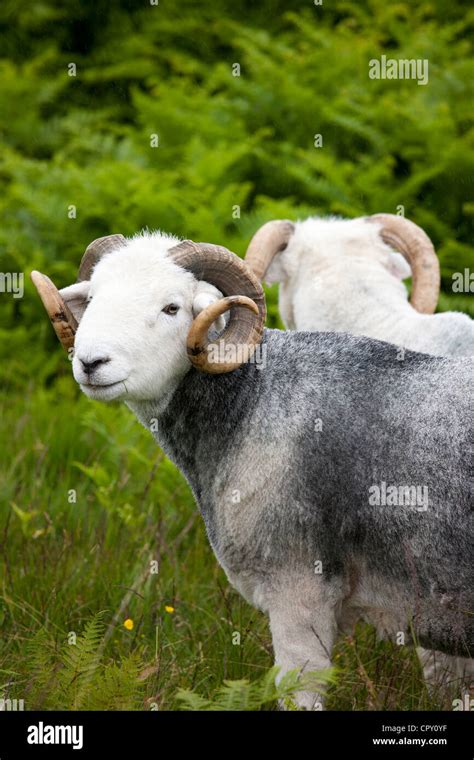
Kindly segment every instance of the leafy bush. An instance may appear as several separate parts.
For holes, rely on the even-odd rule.
[[[439,308],[460,308],[474,314],[471,299],[451,293],[451,274],[473,264],[469,235],[473,205],[466,202],[467,183],[474,170],[473,136],[468,105],[472,91],[467,34],[473,16],[461,3],[423,2],[416,5],[369,0],[308,7],[286,2],[238,3],[181,3],[179,24],[174,3],[145,7],[132,2],[42,3],[34,12],[7,0],[0,11],[0,37],[9,56],[0,60],[0,130],[4,144],[0,164],[0,248],[3,271],[29,272],[33,267],[46,269],[61,285],[74,278],[80,254],[93,237],[117,231],[130,235],[143,227],[160,228],[185,236],[222,243],[241,254],[258,224],[277,216],[295,218],[309,213],[353,215],[396,210],[399,205],[432,236],[441,258],[444,292]],[[12,340],[31,356],[28,365],[14,359],[15,382],[32,372],[50,380],[58,370],[57,361],[43,368],[44,351],[60,353],[29,283],[22,301],[2,295],[2,357],[12,357]],[[382,54],[429,59],[429,86],[421,86],[412,80],[369,80],[367,61]],[[278,324],[275,288],[269,292],[270,324]],[[323,148],[314,148],[314,134],[323,136]],[[77,66],[76,76],[67,75],[70,62]],[[240,76],[232,76],[234,63],[240,64]],[[158,135],[159,147],[151,147],[152,135]],[[37,356],[27,348],[25,330]]]

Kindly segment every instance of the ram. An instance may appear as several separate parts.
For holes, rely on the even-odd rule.
[[[258,277],[270,283],[279,282],[280,314],[288,329],[347,332],[387,341],[412,350],[437,355],[474,355],[474,321],[464,314],[456,312],[433,314],[438,301],[440,277],[438,260],[431,241],[421,228],[405,218],[388,214],[379,214],[352,220],[313,218],[294,223],[284,220],[271,221],[261,227],[252,238],[247,250],[246,261]],[[413,286],[410,302],[402,280],[413,275]]]
[[[472,533],[468,473],[470,359],[436,358],[409,352],[401,363],[393,345],[350,335],[264,331],[265,305],[261,284],[237,256],[218,246],[149,234],[128,240],[120,236],[107,237],[89,245],[80,267],[78,282],[58,292],[50,279],[36,272],[31,274],[64,347],[74,344],[73,375],[86,395],[96,400],[123,400],[187,478],[206,526],[211,545],[228,578],[246,599],[269,615],[276,661],[283,673],[295,667],[311,671],[329,667],[336,636],[360,617],[375,623],[380,633],[393,639],[402,635],[452,655],[468,656],[474,644]],[[301,689],[297,702],[310,710],[319,701],[318,694]],[[213,337],[208,330],[229,311],[224,329]],[[203,308],[195,300],[203,288],[214,301]]]

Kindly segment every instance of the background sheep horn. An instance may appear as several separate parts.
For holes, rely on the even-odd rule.
[[[120,234],[114,234],[99,238],[90,243],[83,256],[79,267],[78,282],[90,279],[91,273],[93,268],[104,254],[123,246],[126,242],[124,236]]]
[[[438,301],[440,286],[440,271],[439,262],[432,243],[424,230],[410,220],[395,215],[382,213],[367,217],[369,221],[379,223],[381,227],[380,234],[384,242],[404,255],[411,267],[413,280],[412,291],[410,302],[418,312],[426,314],[434,313]]]
[[[294,224],[288,220],[274,220],[266,223],[255,233],[250,242],[246,252],[245,261],[250,268],[259,280],[263,279],[268,268],[274,256],[286,247],[294,231]]]
[[[225,248],[217,245],[185,241],[169,251],[176,264],[192,272],[197,279],[207,281],[219,289],[225,297],[236,296],[246,297],[241,300],[237,299],[229,299],[227,306],[220,314],[230,309],[230,317],[226,329],[215,344],[207,344],[207,327],[205,336],[192,327],[188,337],[188,356],[195,367],[209,373],[222,373],[231,371],[249,359],[262,338],[266,311],[264,294],[261,284],[242,260]],[[221,356],[226,347],[232,346],[236,348],[235,360],[213,362],[209,360],[209,350],[214,345]],[[203,316],[198,323],[203,329],[206,321]],[[204,344],[206,350],[204,354],[201,349]],[[196,346],[201,347],[196,352]]]

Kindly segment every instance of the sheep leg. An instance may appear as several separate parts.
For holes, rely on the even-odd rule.
[[[300,579],[299,583],[286,585],[277,596],[273,597],[268,609],[276,664],[280,667],[277,682],[290,670],[299,669],[303,674],[328,669],[331,665],[331,654],[337,631],[334,600],[321,590],[314,579],[304,582]],[[321,710],[323,706],[323,694],[319,691],[309,691],[303,690],[296,693],[294,700],[299,707],[309,710]]]
[[[451,656],[445,654],[434,650],[428,650],[418,647],[417,652],[421,664],[423,668],[424,679],[429,690],[433,692],[440,690],[450,690],[458,696],[458,692],[462,692],[461,696],[474,688],[474,659]]]

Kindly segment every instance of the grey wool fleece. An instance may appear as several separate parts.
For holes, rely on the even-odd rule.
[[[466,657],[474,648],[472,485],[472,359],[433,357],[407,351],[400,359],[400,349],[388,343],[344,334],[264,331],[265,366],[249,362],[230,374],[204,375],[191,368],[163,411],[152,403],[130,405],[148,429],[157,420],[156,440],[189,481],[206,526],[208,535],[219,562],[244,595],[263,609],[282,578],[319,572],[318,581],[331,590],[336,610],[345,605],[369,621],[374,608],[384,608],[396,629],[402,611],[407,636],[414,632],[423,646]],[[414,501],[404,499],[405,488],[411,489]]]

